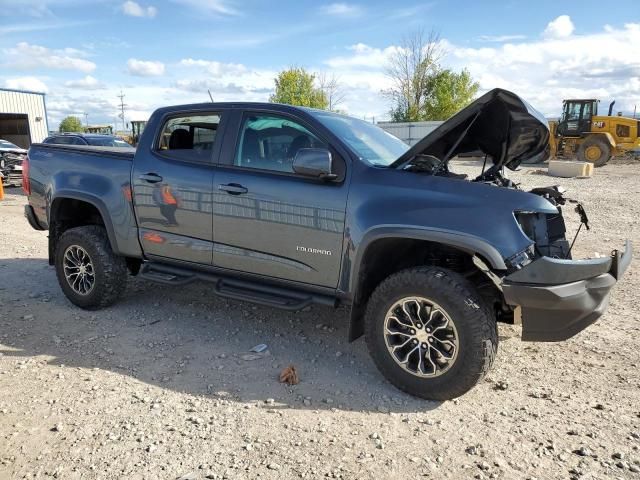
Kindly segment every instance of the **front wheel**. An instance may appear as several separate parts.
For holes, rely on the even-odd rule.
[[[105,229],[94,225],[72,228],[64,232],[57,243],[55,258],[55,264],[58,281],[66,297],[74,304],[85,309],[97,309],[105,307],[115,302],[126,289],[127,269],[125,259],[114,254],[111,248]]]
[[[498,339],[496,321],[473,286],[461,276],[449,270],[432,267],[419,267],[405,270],[390,276],[377,287],[368,302],[365,321],[365,337],[369,352],[381,373],[395,386],[412,395],[431,400],[448,400],[464,394],[479,382],[489,370],[496,355]]]
[[[604,139],[597,136],[590,136],[582,142],[578,149],[577,156],[580,161],[592,163],[596,167],[601,167],[608,163],[612,156],[612,150],[611,145],[604,140]]]

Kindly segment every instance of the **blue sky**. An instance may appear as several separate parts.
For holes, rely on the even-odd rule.
[[[603,9],[600,2],[510,1],[346,2],[201,0],[136,1],[24,0],[0,0],[0,86],[46,91],[51,127],[67,114],[89,113],[89,123],[114,122],[120,88],[125,92],[129,119],[143,118],[160,105],[208,100],[207,88],[217,100],[266,100],[273,87],[276,72],[293,64],[339,78],[345,98],[340,107],[353,115],[385,119],[390,105],[381,93],[389,84],[383,66],[406,34],[419,29],[439,31],[446,54],[442,65],[456,69],[468,68],[484,90],[499,86],[516,91],[549,116],[558,113],[563,97],[600,97],[606,105],[614,97],[625,111],[640,103],[640,11],[637,0],[617,0],[615,9]]]

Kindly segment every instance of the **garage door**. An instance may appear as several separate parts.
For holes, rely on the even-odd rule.
[[[0,138],[15,144],[23,148],[29,148],[31,141],[28,119],[27,114],[10,114],[0,113]]]

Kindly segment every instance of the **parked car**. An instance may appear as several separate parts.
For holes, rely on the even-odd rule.
[[[24,173],[24,188],[29,200],[24,214],[35,229],[49,230],[49,261],[68,300],[84,309],[98,309],[114,303],[125,289],[127,273],[177,287],[197,280],[212,281],[212,294],[295,311],[314,303],[350,308],[350,341],[364,335],[373,361],[388,380],[402,390],[424,398],[442,400],[461,396],[479,382],[488,371],[498,350],[497,322],[522,323],[523,341],[564,341],[596,321],[607,308],[610,291],[631,262],[631,244],[603,258],[572,260],[563,217],[564,196],[560,188],[539,188],[525,193],[503,175],[547,147],[549,132],[544,117],[513,93],[496,88],[480,98],[411,147],[376,126],[354,118],[330,112],[268,103],[212,103],[161,108],[153,114],[135,153],[46,144],[32,145]],[[474,179],[450,171],[450,160],[458,154],[479,149],[488,156],[487,167]]]
[[[22,178],[22,163],[27,154],[27,150],[20,147],[6,140],[0,139],[0,178],[4,186],[5,185],[20,185]]]
[[[69,145],[92,146],[124,148],[133,148],[131,145],[118,137],[113,135],[99,134],[66,133],[65,133],[51,135],[42,142],[46,144]]]

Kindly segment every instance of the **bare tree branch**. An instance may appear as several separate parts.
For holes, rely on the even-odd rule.
[[[439,63],[444,55],[444,51],[439,34],[432,29],[427,35],[422,29],[402,38],[400,46],[391,56],[385,72],[392,82],[391,88],[383,93],[393,101],[393,112],[398,112],[401,116],[408,120],[416,119],[424,105],[428,94],[428,83],[430,78],[439,69]]]
[[[339,78],[332,73],[330,75],[325,72],[317,74],[318,83],[319,87],[324,93],[328,102],[328,109],[333,112],[344,100],[346,96]]]

